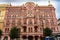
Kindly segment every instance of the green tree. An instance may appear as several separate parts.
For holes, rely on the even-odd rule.
[[[0,40],[1,40],[2,32],[1,28],[0,31]]]
[[[43,32],[44,36],[51,36],[52,34],[52,30],[50,28],[46,27],[47,28],[43,29]]]
[[[11,34],[9,34],[11,39],[16,39],[20,37],[20,34],[18,33],[20,33],[18,29],[19,28],[14,27],[12,29],[11,27],[10,33]]]

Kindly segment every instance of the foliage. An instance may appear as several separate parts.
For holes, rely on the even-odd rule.
[[[44,36],[51,36],[52,34],[52,30],[50,28],[46,27],[43,31]]]
[[[19,33],[18,28],[14,27],[12,29],[11,27],[10,34],[9,35],[11,39],[19,38],[20,34]]]
[[[0,40],[1,40],[2,32],[1,28],[0,31]]]
[[[0,38],[2,35],[2,30],[0,30]]]

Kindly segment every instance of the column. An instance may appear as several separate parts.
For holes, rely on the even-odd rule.
[[[40,37],[38,37],[38,40],[40,40]]]
[[[32,22],[34,26],[34,19],[32,19]]]
[[[4,36],[1,36],[1,40],[5,39],[4,38]]]
[[[28,35],[26,39],[28,40]]]
[[[27,40],[28,40],[28,34],[27,36]]]
[[[28,18],[26,22],[27,22],[27,26],[28,24]],[[28,29],[28,25],[27,28],[27,33],[29,30]]]
[[[38,25],[40,25],[40,21],[38,16]]]
[[[33,35],[33,40],[35,40],[35,37]]]
[[[45,25],[45,20],[43,20],[43,28],[47,27]]]
[[[20,36],[20,40],[23,40],[22,36]]]
[[[15,22],[16,24],[15,25],[17,26],[18,19],[16,19]]]
[[[10,40],[10,37],[8,35],[8,40]]]
[[[36,39],[39,40],[39,37]]]
[[[39,24],[39,17],[37,17],[37,21],[38,23],[36,24]]]
[[[23,25],[23,17],[21,17],[21,22]]]
[[[34,31],[34,26],[33,28],[33,33]]]
[[[21,26],[21,32],[23,32],[23,28]]]
[[[51,28],[50,21],[48,18],[49,26],[49,28]]]
[[[38,25],[38,33],[40,33],[40,27]]]
[[[29,31],[27,26],[27,33]]]
[[[28,24],[28,18],[26,22],[27,22],[27,26]]]

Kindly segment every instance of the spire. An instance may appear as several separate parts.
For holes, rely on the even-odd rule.
[[[48,2],[48,6],[52,6],[51,2],[50,1],[50,0]]]
[[[11,3],[8,5],[11,6]]]
[[[50,6],[50,0],[48,2]]]
[[[10,6],[12,6],[10,2],[9,5]]]

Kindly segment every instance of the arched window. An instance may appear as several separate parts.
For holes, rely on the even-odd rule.
[[[21,22],[19,20],[17,24],[20,25],[21,25]]]
[[[48,18],[48,15],[45,15],[44,18]]]
[[[5,36],[3,40],[8,40],[8,36]]]
[[[27,27],[25,26],[23,26],[23,32],[26,32],[27,31]]]
[[[43,18],[42,17],[42,15],[39,15],[39,19]]]
[[[12,18],[16,18],[16,15],[12,15]]]
[[[9,20],[7,20],[6,25],[9,25]]]
[[[41,26],[40,31],[41,32],[43,32],[43,28]]]
[[[30,27],[28,28],[29,30],[30,33]]]
[[[52,20],[50,22],[52,27],[54,25],[54,21]]]
[[[11,18],[11,15],[7,15],[7,18]]]
[[[30,26],[32,24],[32,20],[30,19],[28,23],[29,23]]]
[[[31,27],[31,33],[33,31]]]
[[[26,18],[23,19],[23,24],[26,24]]]
[[[29,27],[28,30],[29,28],[29,32],[32,32],[32,28]]]
[[[25,35],[22,36],[23,40],[27,40],[27,36]]]
[[[40,25],[43,25],[43,20],[40,20]]]
[[[12,20],[12,26],[15,26],[15,20]]]
[[[18,28],[18,31],[20,35],[21,29],[22,28]]]
[[[5,28],[5,33],[8,33],[9,32],[9,28]]]
[[[55,27],[50,28],[54,31],[53,32],[55,31]]]
[[[21,19],[19,19],[17,23],[17,25],[21,25]]]
[[[34,24],[37,24],[37,18],[34,19]]]
[[[6,26],[8,27],[10,25],[10,21],[8,20],[7,19]]]
[[[48,20],[45,20],[45,25],[48,26],[49,26],[49,24]]]
[[[38,40],[39,36],[35,36],[35,40]]]
[[[37,32],[38,30],[38,26],[34,26],[34,31]]]

